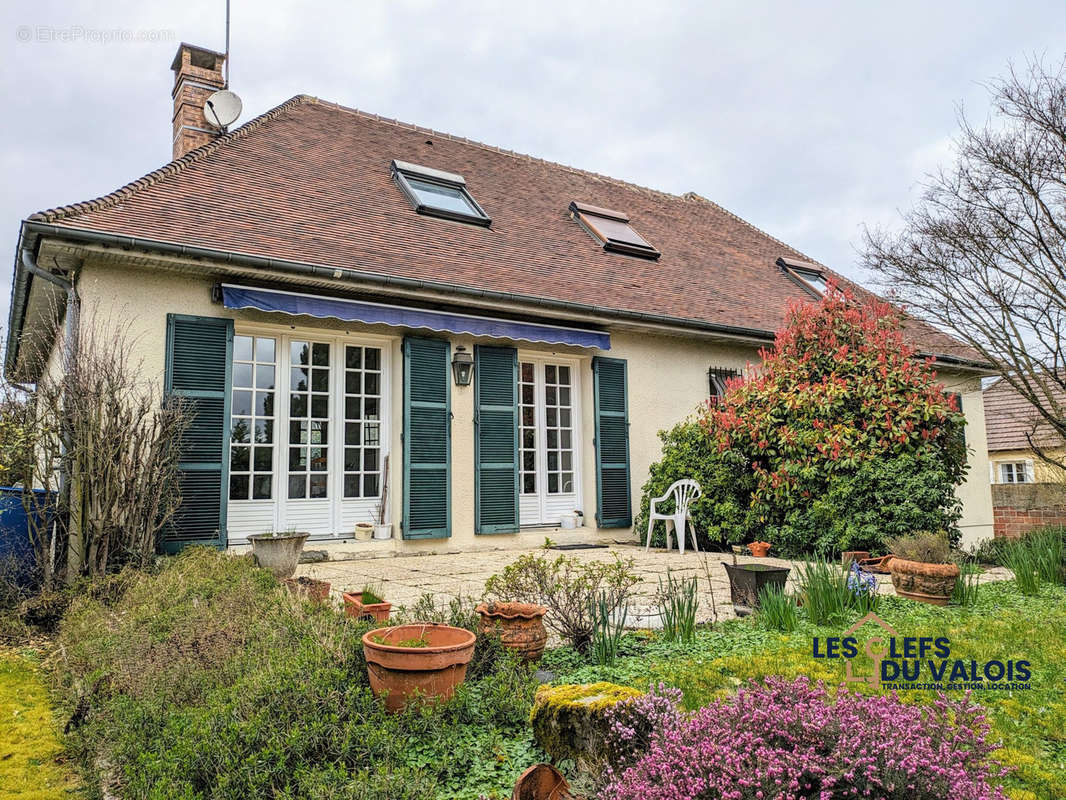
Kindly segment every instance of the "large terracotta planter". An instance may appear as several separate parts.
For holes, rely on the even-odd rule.
[[[548,608],[539,605],[513,602],[480,603],[475,609],[480,616],[479,629],[481,633],[499,636],[502,644],[516,652],[525,661],[530,662],[538,660],[544,651],[548,635],[542,622]]]
[[[368,618],[378,622],[388,621],[391,611],[391,603],[387,602],[375,603],[363,603],[362,598],[362,591],[353,593],[341,593],[347,617],[359,619]]]
[[[455,688],[465,680],[467,667],[473,655],[476,639],[475,634],[465,629],[434,623],[415,623],[368,631],[363,635],[362,640],[372,690],[377,697],[384,697],[385,708],[392,713],[400,712],[409,701],[419,697],[427,701],[446,700],[453,695]],[[401,642],[421,639],[425,639],[426,647],[397,646]]]
[[[289,578],[294,574],[305,542],[309,535],[308,532],[256,533],[247,537],[251,543],[253,555],[258,565],[270,571],[279,579]]]
[[[938,564],[918,562],[892,557],[887,566],[897,595],[930,604],[944,606],[949,603],[960,572],[959,567],[954,564]]]

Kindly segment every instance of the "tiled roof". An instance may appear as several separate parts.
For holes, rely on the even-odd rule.
[[[787,302],[812,298],[774,263],[778,258],[811,259],[693,192],[677,196],[299,95],[239,128],[103,198],[34,214],[31,220],[94,231],[426,281],[443,282],[476,289],[771,332],[781,327]],[[389,174],[393,158],[463,175],[470,191],[492,219],[490,229],[416,214]],[[657,262],[604,251],[566,212],[572,200],[624,211],[634,229],[663,254]],[[911,321],[907,335],[921,350],[977,361],[977,355],[934,328]]]
[[[1037,445],[1044,447],[1056,447],[1064,444],[1044,421],[1038,424],[1039,414],[1011,385],[1001,378],[983,392],[988,447],[989,451],[1030,449],[1027,434],[1032,434]],[[1057,400],[1066,407],[1066,392],[1060,392]]]

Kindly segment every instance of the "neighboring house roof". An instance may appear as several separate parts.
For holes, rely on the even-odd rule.
[[[525,298],[592,306],[605,313],[658,315],[684,324],[706,324],[771,333],[781,327],[789,301],[811,301],[811,295],[777,265],[777,258],[810,259],[711,202],[691,193],[677,196],[328,103],[300,95],[176,161],[102,198],[34,214],[28,221],[81,230],[344,269]],[[472,195],[492,219],[490,228],[418,215],[394,182],[389,167],[394,158],[462,175]],[[627,213],[632,227],[663,255],[656,261],[606,251],[567,214],[572,200]],[[980,356],[931,326],[912,320],[907,323],[907,336],[921,351],[975,365]]]
[[[983,392],[986,427],[988,451],[1031,450],[1028,435],[1032,435],[1035,443],[1042,448],[1053,448],[1066,446],[1066,442],[1054,433],[1029,402],[1004,380],[1000,378]],[[1057,401],[1066,408],[1066,391],[1057,391]]]

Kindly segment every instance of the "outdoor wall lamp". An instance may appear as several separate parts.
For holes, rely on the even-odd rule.
[[[456,386],[468,386],[471,382],[473,370],[473,355],[463,346],[458,346],[455,352],[451,363]]]

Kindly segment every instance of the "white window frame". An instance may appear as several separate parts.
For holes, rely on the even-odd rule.
[[[240,543],[248,534],[270,530],[309,529],[314,538],[352,538],[356,521],[372,521],[370,511],[376,507],[385,481],[379,481],[379,492],[377,498],[344,498],[344,345],[380,348],[381,354],[380,452],[381,466],[390,454],[392,439],[392,351],[397,338],[372,334],[354,334],[301,326],[283,327],[239,322],[235,324],[234,335],[275,338],[275,401],[274,466],[271,500],[230,500],[228,506],[227,518],[230,542]],[[330,401],[328,470],[329,489],[327,498],[288,498],[288,483],[290,344],[292,340],[329,343],[330,347]],[[316,505],[329,505],[326,513],[320,515],[323,522],[313,525],[301,525],[300,511],[314,516]],[[395,470],[390,458],[390,484]]]
[[[1032,459],[1014,459],[993,462],[993,483],[1005,485],[1030,484],[1035,482],[1034,465]],[[1005,480],[1004,471],[1007,467],[1011,468],[1011,473],[1015,480]],[[1023,480],[1017,480],[1020,466]]]

